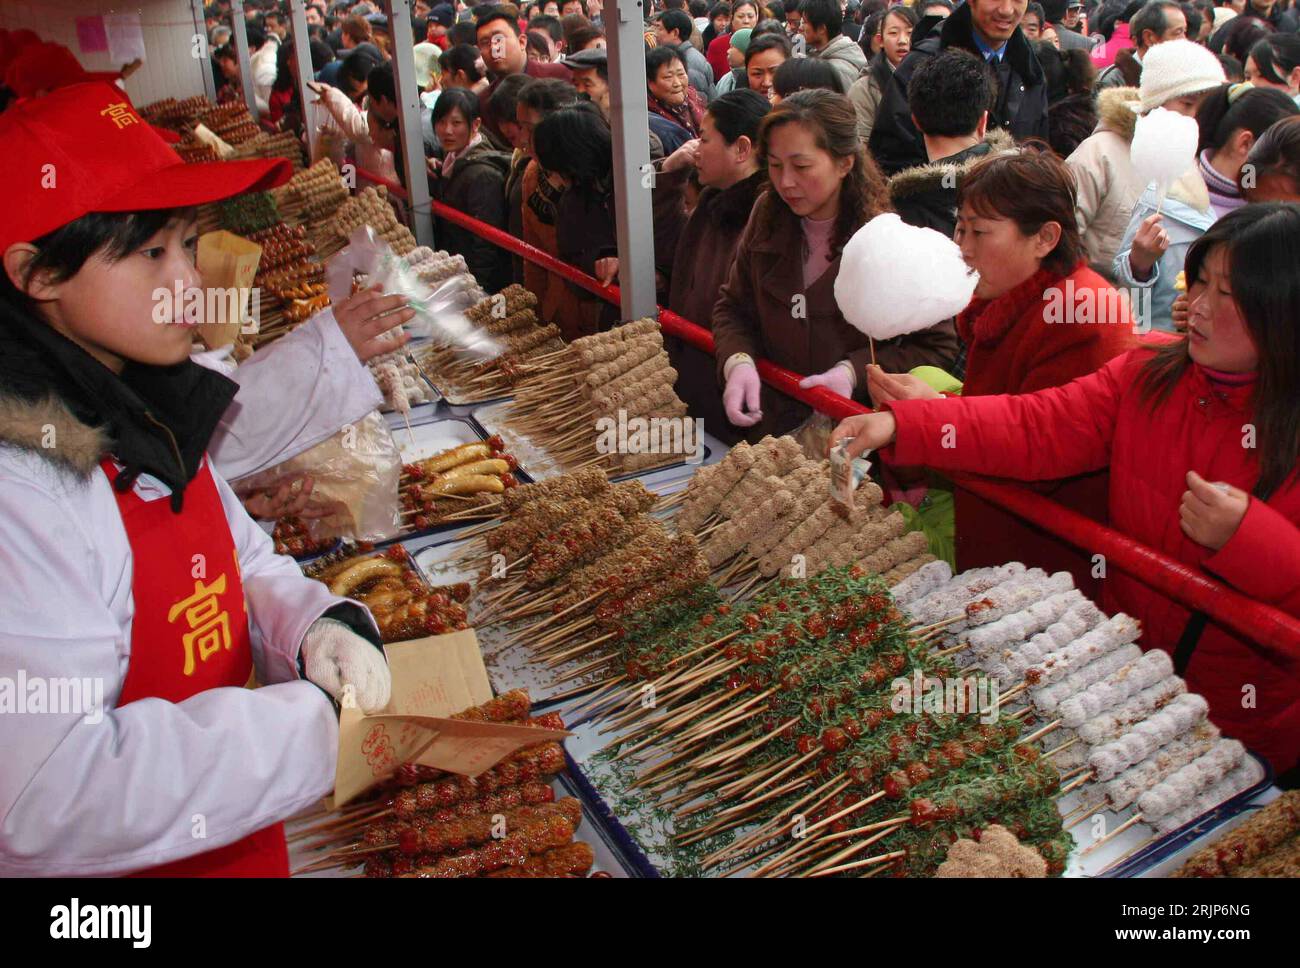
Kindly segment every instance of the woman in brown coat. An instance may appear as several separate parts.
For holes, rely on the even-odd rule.
[[[735,262],[713,310],[717,371],[725,386],[723,401],[728,419],[752,438],[791,431],[809,416],[809,408],[760,384],[753,360],[761,356],[807,377],[802,386],[821,386],[866,403],[866,365],[872,361],[867,338],[844,320],[833,294],[843,246],[860,226],[890,207],[887,183],[857,141],[855,110],[846,97],[822,90],[807,90],[785,99],[764,119],[759,132],[759,158],[766,163],[772,188],[760,196],[736,250]],[[959,347],[952,322],[945,321],[929,329],[875,344],[876,360],[888,370],[905,372],[918,365],[950,366]],[[909,293],[880,293],[882,299],[908,299]]]

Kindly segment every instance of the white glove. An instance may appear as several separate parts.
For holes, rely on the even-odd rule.
[[[383,709],[389,702],[391,690],[391,675],[382,651],[342,622],[328,618],[320,618],[309,627],[301,649],[307,678],[340,702],[346,685],[352,685],[357,706],[365,713],[373,713]]]

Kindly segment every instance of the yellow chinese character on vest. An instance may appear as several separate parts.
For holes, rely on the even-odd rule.
[[[183,612],[190,631],[182,635],[185,651],[184,675],[192,676],[196,667],[195,652],[197,647],[198,661],[205,661],[222,648],[230,650],[232,646],[229,617],[218,601],[218,596],[226,592],[226,577],[223,573],[218,579],[206,586],[201,580],[195,580],[195,594],[173,606],[168,612],[168,623],[174,623]]]
[[[116,127],[120,129],[129,125],[139,123],[140,119],[126,102],[117,102],[108,106],[99,112],[102,116],[106,115],[114,122]]]

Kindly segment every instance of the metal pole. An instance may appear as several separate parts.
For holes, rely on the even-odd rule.
[[[248,110],[255,121],[260,117],[257,107],[246,28],[243,0],[232,0],[232,34],[235,41],[240,70],[241,84]]]
[[[645,75],[644,0],[617,0],[616,9],[606,6],[605,13],[611,92],[611,123],[613,139],[614,186],[622,318],[631,319],[657,315],[654,273],[653,221],[651,199],[654,173],[650,165],[648,132],[649,128]]]
[[[413,224],[412,229],[419,244],[435,248],[421,119],[422,104],[415,71],[410,5],[409,0],[383,0],[393,44],[393,63],[399,122],[399,150],[404,161],[405,182]]]
[[[216,83],[213,71],[213,60],[211,56],[210,44],[205,22],[204,0],[192,0],[192,7],[195,24],[196,35],[200,38],[200,43],[194,46],[195,57],[201,61],[201,68],[202,82],[204,91],[209,100],[215,102],[217,97]]]
[[[313,78],[308,28],[305,16],[306,0],[290,0],[291,27],[297,68],[297,75],[296,79],[302,112],[302,119],[309,165],[315,162],[313,133],[316,129],[316,113],[318,108],[313,102],[314,96],[307,85]]]

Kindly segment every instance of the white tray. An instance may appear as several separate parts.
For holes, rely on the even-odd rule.
[[[408,435],[403,425],[401,432],[393,434],[398,443],[403,463],[410,463],[429,458],[441,452],[464,444],[477,442],[485,439],[470,422],[459,418],[447,417],[412,427],[412,433]]]

